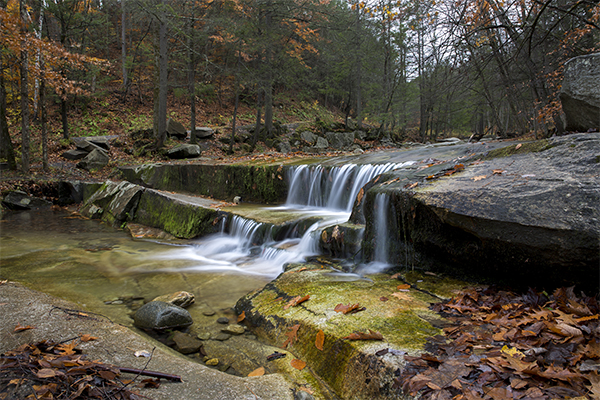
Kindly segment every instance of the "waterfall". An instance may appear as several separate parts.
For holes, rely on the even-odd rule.
[[[374,207],[375,218],[374,225],[375,234],[374,243],[374,252],[373,261],[378,263],[387,264],[389,260],[388,253],[388,208],[389,202],[387,196],[384,194],[380,193],[375,196]]]
[[[413,162],[399,164],[391,163],[374,165],[370,164],[363,165],[351,164],[346,164],[340,167],[325,168],[320,165],[315,166],[303,165],[288,169],[290,187],[285,205],[291,208],[305,206],[342,211],[350,213],[357,195],[361,188],[376,176],[400,167],[413,164]]]
[[[289,186],[287,201],[283,206],[268,208],[274,211],[280,210],[300,212],[308,216],[318,215],[321,219],[308,228],[300,239],[294,233],[280,241],[273,240],[272,225],[261,223],[235,215],[223,224],[220,233],[198,239],[195,245],[186,247],[184,251],[178,250],[177,256],[169,255],[169,259],[181,259],[190,260],[195,264],[184,269],[191,271],[224,271],[263,275],[272,278],[281,273],[284,264],[304,261],[306,257],[319,254],[319,238],[323,229],[329,226],[346,222],[350,216],[356,197],[361,188],[378,175],[414,163],[410,162],[401,164],[390,163],[375,165],[346,164],[339,167],[326,167],[319,165],[304,165],[292,167],[288,170]],[[375,261],[380,265],[387,265],[388,260],[386,235],[388,227],[386,211],[388,207],[388,199],[383,195],[377,195],[375,206],[377,210],[377,219],[374,223],[378,239],[375,250]]]

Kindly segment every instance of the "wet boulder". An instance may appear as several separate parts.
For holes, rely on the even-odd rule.
[[[600,130],[600,84],[600,53],[596,53],[574,58],[565,63],[565,68],[563,82],[561,88],[560,97],[563,109],[566,119],[566,130],[573,131],[585,132],[589,130]]]
[[[2,205],[7,208],[13,210],[28,210],[52,206],[52,203],[46,200],[40,198],[29,196],[26,192],[15,190],[17,191],[12,191],[7,194],[2,201]]]
[[[90,218],[102,216],[103,220],[114,225],[120,226],[122,222],[131,220],[134,216],[141,196],[144,190],[143,187],[127,182],[116,182],[108,181],[103,184],[101,188],[94,192],[90,197],[86,199],[84,204],[80,210],[81,214]]]
[[[134,315],[134,325],[143,329],[147,329],[162,330],[187,327],[193,323],[192,318],[189,312],[183,308],[161,301],[151,301],[138,309]]]
[[[202,341],[189,335],[189,334],[178,331],[176,331],[173,335],[172,339],[175,343],[176,350],[183,354],[189,354],[194,353],[199,351],[202,346]]]

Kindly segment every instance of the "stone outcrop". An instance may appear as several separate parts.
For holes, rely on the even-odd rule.
[[[378,194],[388,198],[386,235],[389,245],[388,256],[392,263],[418,265],[472,278],[478,277],[518,285],[554,288],[576,284],[596,290],[599,277],[600,251],[600,179],[598,172],[600,161],[600,132],[567,136],[526,144],[517,144],[491,152],[485,160],[462,161],[463,168],[456,168],[457,162],[423,168],[409,168],[388,173],[366,190],[363,207],[355,206],[353,222],[366,223],[362,249],[368,259],[375,255],[377,231],[373,209]]]
[[[566,117],[566,130],[573,131],[585,132],[591,129],[596,131],[600,130],[600,53],[596,53],[574,58],[565,63],[564,77],[561,88],[560,97],[562,103],[562,107]]]
[[[195,132],[190,132],[190,142],[195,143],[199,140],[205,140],[213,137],[213,136],[215,132],[212,128],[204,127],[196,127],[194,131]]]
[[[94,149],[80,161],[77,165],[77,167],[90,171],[100,169],[108,165],[109,159],[107,152],[101,149]]]

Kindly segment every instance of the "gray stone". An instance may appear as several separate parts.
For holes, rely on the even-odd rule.
[[[194,132],[191,132],[191,139],[192,143],[194,143],[198,140],[208,139],[212,137],[214,137],[213,136],[215,132],[212,128],[204,127],[196,127]]]
[[[31,197],[26,193],[22,191],[12,191],[7,194],[7,196],[2,200],[2,204],[9,209],[14,210],[28,210],[52,206],[51,202],[35,197]]]
[[[134,315],[134,325],[140,328],[160,330],[187,327],[193,323],[190,313],[183,308],[159,301],[152,301],[142,306]]]
[[[322,137],[317,137],[316,142],[314,146],[315,149],[324,149],[330,146],[328,140]]]
[[[108,151],[110,147],[107,142],[95,142],[85,137],[76,137],[71,139],[71,140],[76,146],[80,151],[84,151],[90,153],[96,149],[104,151]]]
[[[201,155],[201,150],[198,145],[190,144],[181,144],[171,149],[167,152],[167,156],[172,159],[177,159],[196,158]]]
[[[174,305],[185,308],[189,306],[195,302],[195,298],[194,294],[184,291],[180,291],[173,293],[159,296],[151,301],[162,301]]]
[[[222,333],[219,333],[213,338],[218,341],[223,341],[227,340],[231,338],[231,336],[232,335],[221,332]]]
[[[351,146],[354,142],[354,132],[327,132],[326,137],[331,147],[337,150],[342,150]]]
[[[109,160],[109,156],[103,149],[95,148],[84,158],[77,164],[77,167],[83,169],[90,171],[100,169],[104,167],[108,164]]]
[[[194,353],[199,351],[202,346],[202,342],[199,340],[186,333],[181,332],[176,330],[172,338],[176,346],[176,350],[183,354],[189,354]]]
[[[564,76],[559,97],[561,98],[562,107],[566,117],[566,130],[573,131],[585,132],[591,129],[600,130],[600,53],[596,53],[574,58],[565,63]]]
[[[282,141],[278,143],[276,147],[279,152],[284,153],[288,153],[292,151],[292,148],[288,140],[282,140]]]
[[[184,126],[180,123],[170,118],[167,121],[167,123],[166,130],[169,135],[178,139],[185,139],[187,136],[187,132]]]
[[[82,159],[87,156],[88,152],[84,150],[78,149],[72,149],[66,151],[61,154],[61,158],[62,157],[68,160],[78,160]]]
[[[225,317],[220,317],[217,319],[217,323],[222,324],[227,324],[229,323],[229,319]]]
[[[316,144],[317,140],[317,135],[316,135],[310,131],[304,131],[300,133],[300,138],[309,144],[312,145]]]
[[[244,333],[245,333],[245,329],[243,326],[236,324],[231,324],[233,325],[229,325],[223,329],[222,328],[222,332],[234,335],[240,335]]]
[[[87,199],[80,211],[85,216],[92,218],[92,214],[97,212],[96,208],[103,209],[103,219],[112,224],[119,225],[123,222],[133,219],[140,198],[144,190],[143,187],[124,181],[119,183],[110,181],[106,181],[104,185]]]
[[[366,136],[367,138],[367,134],[365,131],[359,130],[357,130],[352,133],[354,133],[354,137],[359,140],[365,140]]]

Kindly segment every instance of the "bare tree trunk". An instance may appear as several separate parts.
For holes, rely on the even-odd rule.
[[[194,52],[192,48],[194,43],[194,23],[195,19],[193,15],[190,19],[188,33],[188,92],[190,104],[190,121],[191,143],[196,143],[196,137],[194,134],[196,127],[196,105],[195,82],[195,61]]]
[[[23,50],[21,51],[20,80],[21,85],[20,89],[21,123],[22,147],[21,151],[22,157],[22,169],[24,173],[28,173],[30,166],[30,142],[29,123],[28,72],[28,54],[25,43],[23,43]],[[23,25],[24,27],[27,21],[25,5],[23,0],[20,0],[20,12]]]
[[[41,127],[42,155],[43,171],[49,171],[48,152],[48,142],[47,121],[47,117],[45,99],[45,79],[42,77],[40,84],[39,91],[39,105],[41,117]],[[44,68],[42,60],[41,66],[42,70]]]
[[[262,109],[262,91],[259,85],[257,92],[257,96],[256,105],[257,109],[256,116],[256,121],[254,130],[252,140],[251,150],[254,151],[256,144],[258,140],[258,136],[262,127],[261,121],[262,117],[261,115]]]
[[[167,105],[168,75],[167,66],[168,68],[167,39],[166,15],[164,10],[165,0],[161,0],[159,13],[160,17],[158,33],[159,48],[158,61],[158,94],[155,118],[155,141],[157,149],[163,147],[166,139],[166,125]]]
[[[0,70],[0,157],[6,158],[10,170],[16,170],[17,168],[13,147],[9,132],[6,111],[7,102],[6,101],[6,92],[4,80],[4,72]],[[0,67],[3,70],[4,70],[4,63]]]

